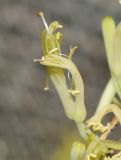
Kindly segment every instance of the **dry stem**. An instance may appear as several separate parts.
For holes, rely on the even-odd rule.
[[[108,136],[112,130],[118,123],[118,119],[115,117],[113,117],[111,121],[107,124],[108,129],[103,133],[101,134],[100,138],[101,140],[105,140]]]

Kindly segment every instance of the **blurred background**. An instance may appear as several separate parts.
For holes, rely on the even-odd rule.
[[[46,160],[51,158],[52,154],[56,152],[56,150],[60,144],[60,148],[64,148],[64,142],[68,143],[71,140],[67,140],[66,137],[71,137],[70,139],[74,138],[76,128],[73,122],[68,120],[65,115],[61,103],[53,86],[51,85],[49,92],[44,92],[45,68],[39,65],[33,63],[33,58],[40,58],[42,55],[41,40],[40,33],[44,27],[42,21],[34,14],[38,11],[44,11],[48,24],[54,20],[58,20],[64,27],[62,31],[64,35],[63,40],[63,48],[62,46],[63,53],[68,53],[70,46],[78,45],[78,48],[75,55],[74,53],[73,59],[82,75],[85,87],[85,101],[88,111],[88,118],[93,114],[102,92],[109,78],[109,72],[107,64],[101,30],[101,21],[103,16],[110,15],[114,17],[117,23],[121,18],[121,6],[119,5],[117,0],[99,0],[101,1],[93,0],[0,0],[0,160]],[[120,135],[118,129],[115,135]]]

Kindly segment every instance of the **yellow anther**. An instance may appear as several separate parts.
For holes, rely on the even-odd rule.
[[[92,153],[90,153],[90,157],[95,158],[97,157],[97,155]]]
[[[44,90],[47,91],[51,88],[48,87],[44,87]]]
[[[102,133],[108,130],[108,127],[106,126],[104,126],[101,130]]]
[[[68,92],[75,96],[81,92],[78,90],[68,90]]]
[[[44,13],[40,11],[39,13],[38,11],[36,15],[40,17],[43,17],[44,15]]]
[[[61,36],[61,33],[59,31],[56,35],[56,38],[59,40]]]

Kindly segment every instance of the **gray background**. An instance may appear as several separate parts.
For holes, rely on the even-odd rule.
[[[109,77],[109,73],[106,60],[101,30],[101,20],[103,16],[110,15],[114,17],[117,22],[121,19],[121,7],[116,0],[40,0],[0,0],[0,160],[45,160],[49,159],[50,155],[58,144],[59,142],[59,136],[63,130],[69,130],[75,125],[66,118],[60,101],[53,86],[51,84],[51,90],[47,93],[43,91],[45,72],[44,67],[33,63],[33,57],[41,58],[42,54],[40,35],[41,30],[44,28],[42,21],[34,15],[35,13],[40,10],[45,12],[45,16],[48,23],[54,20],[59,20],[64,25],[63,34],[64,32],[63,43],[63,53],[68,53],[70,45],[77,45],[78,47],[76,54],[72,57],[82,75],[85,86],[85,99],[86,105],[89,110],[90,115],[92,115],[97,104],[103,89]]]

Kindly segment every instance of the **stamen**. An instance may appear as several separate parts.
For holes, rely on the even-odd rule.
[[[53,49],[48,53],[50,54],[58,50],[58,48],[55,48]]]
[[[45,86],[44,89],[44,91],[48,91],[50,89],[49,86]]]
[[[43,12],[39,12],[38,11],[37,16],[41,17],[47,31],[49,31],[49,28],[46,21],[44,17],[44,13]]]
[[[40,62],[42,60],[40,59],[35,59],[32,61],[36,62]]]
[[[68,90],[68,92],[75,96],[81,92],[78,90]]]
[[[72,57],[74,53],[77,48],[77,46],[76,46],[72,48],[71,49],[71,45],[70,48],[69,59],[72,59]]]
[[[45,85],[44,90],[47,91],[50,89],[49,86],[49,77],[48,72],[46,72],[45,83]]]
[[[59,40],[61,36],[61,33],[59,31],[56,35],[57,40]]]
[[[64,54],[60,54],[60,56],[62,56],[66,58],[68,58],[68,55]]]

